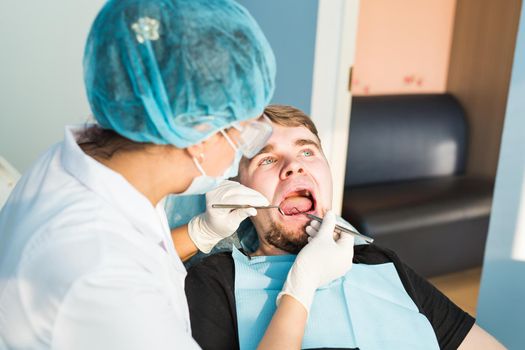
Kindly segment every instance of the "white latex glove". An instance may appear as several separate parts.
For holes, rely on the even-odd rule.
[[[277,299],[277,304],[283,294],[288,294],[303,304],[307,311],[309,311],[316,289],[334,280],[343,276],[351,269],[353,256],[354,239],[352,235],[343,233],[336,243],[333,237],[336,220],[335,214],[329,210],[325,215],[316,235],[310,239],[308,244],[299,252],[296,260],[288,274],[287,279]]]
[[[189,235],[199,250],[205,253],[209,253],[213,247],[221,240],[233,234],[237,229],[242,221],[250,216],[254,216],[258,213],[255,208],[237,209],[227,209],[211,208],[212,204],[247,204],[257,206],[262,206],[269,205],[268,201],[262,194],[239,183],[234,181],[225,180],[215,189],[206,193],[206,211],[190,220],[188,224],[188,229]]]
[[[305,229],[306,232],[309,236],[308,241],[309,241],[318,234],[319,228],[320,230],[321,223],[313,219]],[[340,217],[336,215],[336,224],[337,224],[344,227],[354,231],[357,231],[354,226],[353,226],[349,223]],[[338,240],[341,234],[340,230],[335,229],[333,236],[336,241]],[[354,239],[355,241],[355,236]]]

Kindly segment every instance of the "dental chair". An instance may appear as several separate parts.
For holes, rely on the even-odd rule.
[[[353,98],[346,169],[342,217],[351,223],[359,230],[375,239],[375,244],[394,250],[402,260],[420,274],[426,277],[448,273],[482,265],[492,199],[493,179],[466,175],[465,168],[467,159],[468,127],[463,109],[453,96],[446,94],[428,95],[366,96]]]

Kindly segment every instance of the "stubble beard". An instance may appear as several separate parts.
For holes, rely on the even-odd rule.
[[[266,231],[263,236],[267,243],[279,249],[287,252],[293,254],[298,254],[301,250],[308,242],[308,236],[305,231],[306,224],[302,227],[293,231],[288,229],[282,225],[278,223],[272,221],[269,230]]]

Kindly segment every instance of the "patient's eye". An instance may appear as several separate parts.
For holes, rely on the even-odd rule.
[[[310,149],[305,149],[301,151],[301,154],[306,157],[310,157],[314,155],[314,151]]]
[[[264,157],[264,158],[260,160],[258,165],[267,165],[272,164],[276,162],[276,159],[273,157],[267,156],[269,157]]]

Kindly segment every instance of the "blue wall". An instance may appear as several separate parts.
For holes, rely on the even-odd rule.
[[[512,258],[512,250],[515,243],[515,235],[519,228],[519,217],[525,215],[525,155],[525,7],[522,6],[510,88],[502,140],[489,233],[487,241],[477,314],[479,324],[510,349],[525,349],[525,260]],[[520,248],[522,252],[521,256],[525,258],[525,246]],[[525,227],[521,227],[521,234],[525,236]]]
[[[26,171],[32,162],[51,145],[63,139],[65,124],[88,122],[90,111],[85,94],[82,69],[82,59],[85,41],[93,19],[106,0],[53,0],[49,1],[0,1],[0,97],[0,154],[22,173]]]
[[[310,103],[311,99],[315,43],[317,20],[318,0],[250,0],[237,1],[247,8],[257,21],[266,35],[275,53],[277,62],[277,69],[276,90],[272,103],[290,104],[300,108],[307,113],[310,113]]]

